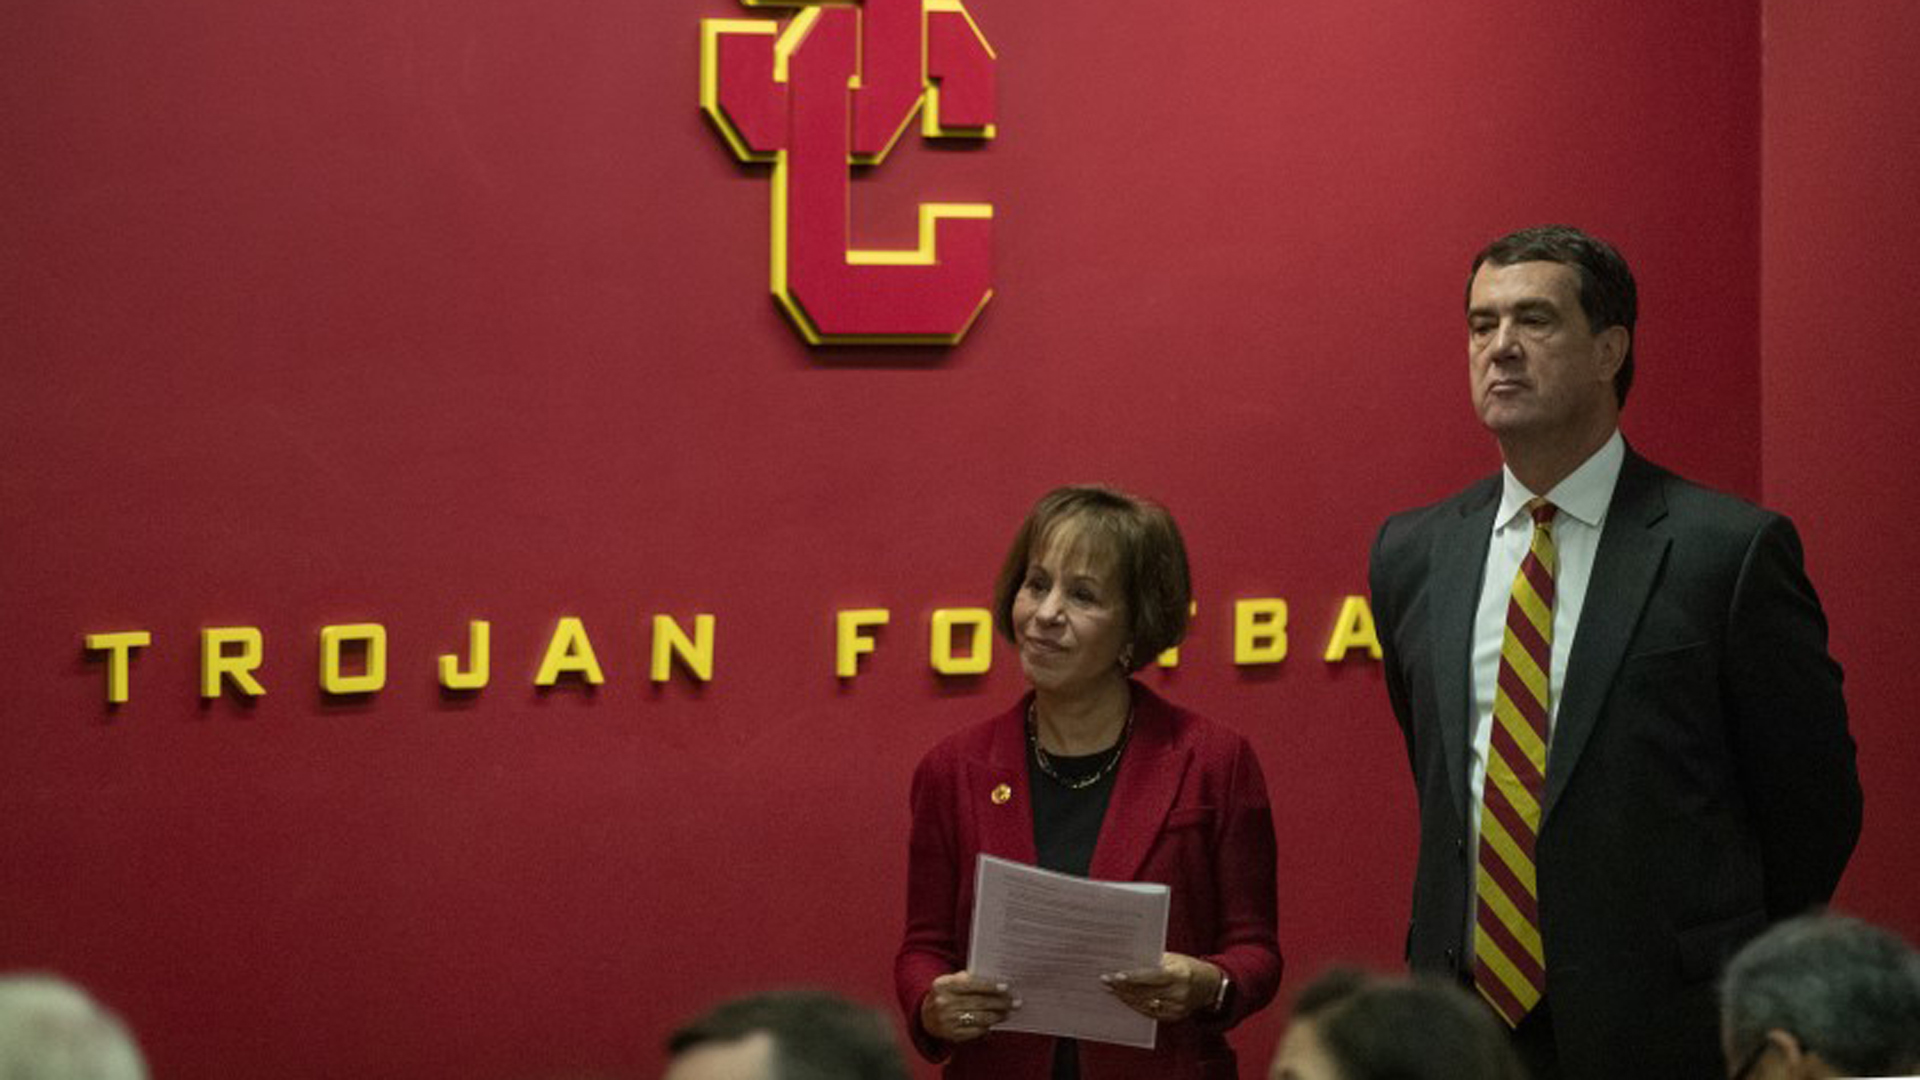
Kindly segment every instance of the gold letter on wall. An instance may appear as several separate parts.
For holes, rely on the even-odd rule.
[[[107,701],[113,705],[127,702],[130,694],[130,653],[132,649],[150,646],[151,634],[146,631],[127,631],[122,632],[91,634],[85,636],[86,648],[90,651],[107,651]]]
[[[1235,607],[1235,664],[1240,665],[1269,664],[1284,661],[1288,646],[1286,630],[1287,618],[1286,600],[1274,598],[1259,598],[1237,601]]]
[[[331,694],[374,693],[385,687],[386,634],[381,624],[326,625],[321,632],[320,681],[322,690]],[[364,670],[360,675],[350,676],[341,672],[341,657],[344,645],[351,642],[364,642],[365,654]]]
[[[872,652],[875,646],[875,639],[862,631],[868,628],[885,626],[891,617],[888,609],[851,609],[836,612],[836,652],[835,675],[843,679],[853,678],[858,672],[859,656]]]
[[[992,638],[992,614],[984,608],[961,608],[957,609],[936,609],[932,618],[931,663],[935,670],[944,675],[973,675],[988,672],[991,662]],[[971,655],[955,657],[954,652],[955,627],[970,628]]]
[[[695,629],[693,638],[689,639],[672,617],[664,615],[654,615],[650,673],[652,681],[657,683],[669,680],[674,657],[678,657],[699,682],[710,681],[712,675],[715,619],[711,614],[697,614],[694,619]]]
[[[535,680],[536,686],[554,686],[562,673],[577,673],[593,686],[603,683],[604,678],[581,619],[567,615],[558,621]]]
[[[469,624],[469,661],[465,670],[461,669],[459,656],[452,654],[443,654],[439,659],[439,675],[441,685],[448,690],[467,691],[483,689],[489,681],[490,623],[484,620],[471,620]]]
[[[1371,659],[1380,660],[1382,655],[1376,628],[1367,599],[1361,596],[1348,596],[1344,599],[1324,656],[1325,661],[1336,662],[1343,660],[1352,649],[1364,647]]]
[[[201,680],[201,696],[207,699],[219,698],[224,680],[230,679],[246,696],[260,696],[266,692],[252,674],[262,663],[264,649],[262,632],[256,627],[216,627],[202,629]],[[240,645],[239,653],[228,653],[228,645]]]

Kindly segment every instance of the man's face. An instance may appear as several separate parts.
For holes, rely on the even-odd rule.
[[[1531,261],[1502,266],[1485,263],[1474,274],[1468,302],[1470,376],[1473,403],[1481,422],[1499,438],[1534,439],[1558,436],[1581,439],[1610,431],[1618,413],[1611,380],[1624,359],[1628,335],[1621,326],[1594,333],[1579,302],[1579,280],[1575,269],[1557,262]]]
[[[733,1042],[702,1043],[684,1051],[670,1062],[663,1080],[770,1080],[773,1074],[774,1040],[768,1032],[760,1031]]]

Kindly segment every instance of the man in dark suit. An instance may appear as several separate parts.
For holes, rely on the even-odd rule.
[[[1507,1021],[1537,1080],[1560,1076],[1720,1076],[1713,979],[1727,956],[1768,924],[1828,899],[1857,840],[1861,803],[1838,666],[1827,654],[1825,623],[1792,524],[1780,515],[1687,482],[1627,449],[1617,424],[1632,376],[1635,284],[1613,247],[1572,228],[1528,228],[1495,241],[1474,260],[1467,296],[1472,405],[1500,448],[1505,468],[1444,502],[1390,518],[1375,541],[1369,574],[1390,700],[1406,741],[1419,801],[1421,833],[1407,949],[1410,966],[1465,980]]]

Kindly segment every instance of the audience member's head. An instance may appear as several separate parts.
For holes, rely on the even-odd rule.
[[[796,990],[760,994],[729,1001],[676,1031],[668,1041],[670,1060],[665,1080],[907,1080],[907,1068],[889,1024],[881,1014],[827,992]]]
[[[79,988],[59,978],[45,975],[0,975],[0,1078],[7,1080],[145,1080],[147,1073],[143,1058],[123,1022]]]
[[[1270,1071],[1270,1080],[1525,1080],[1525,1073],[1502,1028],[1488,1008],[1458,986],[1436,980],[1374,977],[1339,967],[1319,977],[1296,997],[1293,1016]]]
[[[1894,934],[1854,919],[1832,915],[1811,915],[1784,921],[1749,942],[1731,961],[1722,980],[1722,1033],[1731,1077],[1756,1078],[1879,1076],[1920,1073],[1920,955]]]

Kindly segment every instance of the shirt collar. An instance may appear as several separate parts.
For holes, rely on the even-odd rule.
[[[1561,513],[1595,529],[1602,525],[1624,462],[1624,440],[1617,427],[1607,441],[1584,462],[1545,495]],[[1500,531],[1525,516],[1525,504],[1536,496],[1503,465],[1503,487],[1501,503],[1495,518],[1495,532]]]

